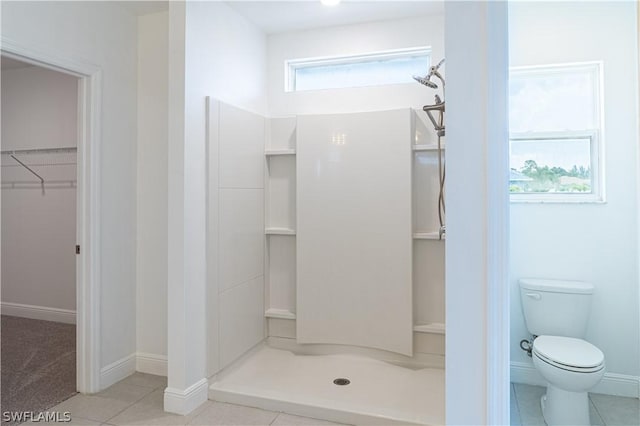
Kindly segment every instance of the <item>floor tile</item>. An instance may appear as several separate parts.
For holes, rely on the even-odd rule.
[[[150,425],[185,425],[205,409],[212,403],[208,401],[189,415],[185,416],[164,412],[164,389],[161,388],[156,390],[131,406],[114,417],[108,420],[108,424],[119,425]]]
[[[640,400],[636,398],[630,398],[599,394],[591,394],[591,399],[599,415],[607,426],[635,426],[640,425]]]
[[[314,426],[335,425],[339,425],[341,424],[325,421],[307,417],[296,416],[284,413],[280,413],[277,417],[271,424],[273,426]]]
[[[97,396],[114,399],[133,404],[152,392],[153,392],[153,388],[130,384],[125,381],[121,381],[95,395]]]
[[[589,407],[591,426],[605,426],[605,424],[601,417],[597,411],[591,399],[589,399]]]
[[[130,405],[126,402],[104,397],[89,395],[85,395],[79,394],[50,409],[49,411],[71,412],[72,418],[82,418],[100,422],[104,422],[120,412]]]
[[[255,408],[236,405],[218,402],[214,402],[204,410],[189,423],[191,425],[204,425],[208,426],[229,425],[242,425],[246,426],[253,425],[270,425],[278,415],[278,413]]]
[[[516,398],[519,410],[521,424],[524,426],[541,426],[545,425],[540,404],[540,398],[545,394],[546,390],[543,386],[534,386],[515,383],[514,386]]]
[[[521,426],[520,414],[515,393],[514,385],[510,383],[510,426]]]
[[[46,424],[52,424],[59,425],[61,424],[73,426],[82,426],[101,425],[101,423],[99,422],[79,417],[74,417],[68,422],[45,421],[31,422],[25,424],[39,424],[41,425]]]
[[[124,379],[118,383],[124,383],[132,385],[154,389],[167,386],[167,378],[163,376],[160,376],[137,372]]]

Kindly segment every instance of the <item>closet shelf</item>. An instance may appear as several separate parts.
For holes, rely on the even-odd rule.
[[[265,311],[265,317],[269,318],[284,319],[295,320],[296,318],[296,314],[288,310],[284,309],[279,309],[271,308]]]
[[[278,149],[276,150],[266,150],[265,153],[266,157],[273,156],[296,155],[296,150],[294,149]]]
[[[445,335],[445,323],[428,323],[430,324],[416,325],[412,328],[414,332],[434,334],[440,334]]]
[[[438,232],[427,232],[425,233],[414,233],[413,235],[413,239],[416,240],[440,240]],[[443,235],[441,240],[445,240],[445,235]]]
[[[265,234],[268,235],[284,235],[295,236],[297,232],[293,229],[285,228],[272,227],[270,227],[265,229]]]
[[[438,146],[437,145],[427,144],[416,144],[412,145],[412,150],[415,152],[433,151],[437,151],[438,150]],[[443,144],[442,143],[441,148],[441,149],[445,150],[445,145]]]

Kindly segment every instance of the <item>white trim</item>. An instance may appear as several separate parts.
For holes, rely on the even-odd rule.
[[[136,354],[131,354],[114,362],[104,367],[100,371],[100,389],[105,389],[121,380],[136,372]]]
[[[46,52],[35,47],[22,44],[0,35],[0,47],[3,55],[49,69],[78,77],[78,107],[77,204],[76,226],[78,243],[81,247],[81,253],[77,256],[76,269],[76,306],[77,342],[76,346],[77,390],[84,393],[93,393],[100,390],[100,325],[101,225],[100,203],[101,197],[100,166],[102,83],[102,70],[98,66],[60,54],[49,47]]]
[[[599,384],[594,387],[590,392],[610,395],[639,398],[639,391],[640,377],[607,372]],[[546,386],[547,383],[533,365],[529,363],[512,361],[511,364],[511,382],[540,386]]]
[[[167,387],[164,392],[164,409],[166,412],[175,413],[181,415],[186,415],[194,411],[199,406],[207,401],[208,397],[208,382],[206,378],[203,378],[183,391],[179,389]]]
[[[56,308],[8,302],[2,302],[0,308],[3,315],[49,321],[71,324],[76,324],[76,311],[65,309]]]
[[[136,371],[144,373],[162,376],[167,376],[167,356],[155,354],[138,352],[136,355]]]

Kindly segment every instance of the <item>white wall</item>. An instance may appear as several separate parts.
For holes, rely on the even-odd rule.
[[[284,92],[285,73],[285,60],[292,59],[357,54],[411,47],[428,46],[432,47],[432,62],[435,63],[444,57],[444,16],[429,16],[398,20],[376,22],[270,35],[268,39],[268,70],[269,112],[272,117],[301,114],[386,110],[409,107],[420,108],[425,104],[433,102],[434,90],[413,83],[383,86],[298,92]]]
[[[137,19],[120,6],[106,2],[2,2],[2,36],[22,45],[57,56],[91,63],[102,68],[101,189],[101,309],[102,330],[100,365],[105,366],[132,354],[135,350],[136,208],[136,83]]]
[[[3,167],[2,172],[2,300],[4,312],[18,315],[33,314],[31,310],[23,311],[4,304],[12,303],[76,311],[76,267],[75,263],[76,225],[76,187],[48,187],[43,195],[39,185],[13,188],[9,182],[18,181],[40,182],[29,172],[14,162],[16,167]],[[77,122],[77,88],[78,80],[74,77],[37,67],[32,66],[25,68],[5,70],[1,73],[2,97],[2,149],[56,148],[76,146]],[[75,166],[32,167],[47,180],[65,176],[70,180],[75,180]],[[47,315],[42,319],[61,320],[55,313]],[[75,155],[64,156],[75,162]],[[10,165],[13,160],[7,159],[2,163]],[[35,160],[41,161],[47,157],[38,156]],[[29,162],[29,157],[23,156],[21,160]]]
[[[136,324],[137,352],[146,359],[155,359],[163,365],[167,352],[167,273],[166,268],[168,252],[167,239],[168,145],[168,11],[138,17],[138,108],[137,197],[137,267]],[[166,374],[166,367],[150,371],[148,365],[141,365],[138,359],[138,370]]]
[[[528,337],[523,318],[517,281],[520,277],[535,277],[584,280],[595,284],[591,319],[586,338],[604,352],[609,373],[639,376],[638,264],[637,149],[638,112],[636,3],[630,2],[589,3],[536,3],[515,3],[510,6],[510,60],[512,66],[534,65],[586,61],[603,61],[604,87],[604,127],[602,135],[605,157],[606,204],[511,204],[511,274],[512,298],[511,353],[513,361],[530,364],[530,359],[518,347],[518,341]]]
[[[266,109],[266,91],[264,85],[266,70],[266,39],[263,33],[222,2],[192,2],[184,4],[170,4],[169,53],[170,82],[169,99],[170,106],[169,127],[169,214],[168,218],[169,240],[169,326],[168,343],[170,392],[165,392],[165,409],[180,410],[171,406],[171,398],[167,396],[176,389],[184,391],[192,385],[201,383],[207,372],[205,343],[214,333],[213,327],[207,323],[207,314],[214,315],[219,306],[207,304],[207,294],[217,294],[218,282],[206,279],[206,273],[216,273],[206,266],[206,201],[206,96],[212,97],[253,112],[264,114]],[[209,170],[210,175],[219,170]]]

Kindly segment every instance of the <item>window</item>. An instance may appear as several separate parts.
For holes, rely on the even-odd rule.
[[[304,59],[290,60],[285,63],[286,91],[298,91],[373,86],[407,83],[415,83],[412,78],[413,75],[425,75],[430,66],[430,49],[424,47],[372,53],[360,55],[326,58]]]
[[[509,85],[510,161],[510,191],[512,201],[599,201],[603,200],[600,134],[601,124],[600,63],[532,67],[511,69]]]

